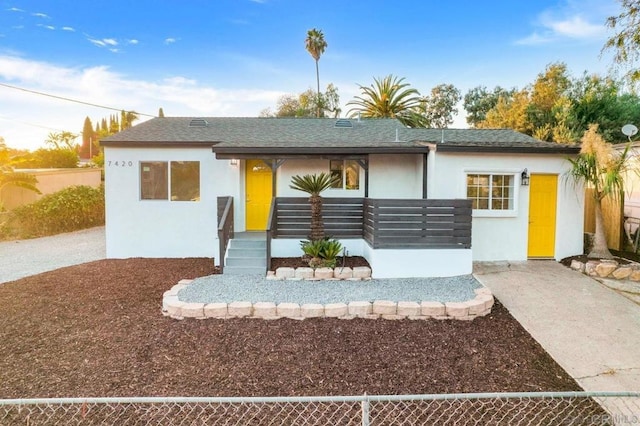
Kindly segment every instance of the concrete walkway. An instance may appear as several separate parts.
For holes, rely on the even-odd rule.
[[[64,267],[106,258],[105,239],[105,227],[97,227],[79,231],[34,239],[0,242],[0,284],[28,276]]]
[[[587,391],[640,391],[640,306],[620,295],[591,278],[565,267],[554,261],[530,261],[519,263],[479,263],[474,266],[476,278],[492,290],[493,294],[561,366]]]
[[[474,265],[474,276],[491,290],[494,295],[555,360],[574,378],[585,391],[640,392],[640,306],[593,279],[553,261],[536,260],[517,263],[478,263]],[[640,413],[640,400],[633,398],[629,400],[607,400],[602,402],[609,413],[619,415],[620,424],[626,424],[623,420]]]

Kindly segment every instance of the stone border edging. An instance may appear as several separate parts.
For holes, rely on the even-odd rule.
[[[574,259],[571,262],[570,268],[583,273],[592,277],[606,278],[620,280],[630,280],[636,282],[640,282],[640,265],[636,263],[631,263],[623,265],[619,265],[615,260],[590,260],[585,263]]]
[[[175,319],[194,318],[198,319],[213,318],[221,319],[236,318],[256,318],[270,320],[282,318],[302,319],[324,317],[346,319],[360,318],[375,319],[381,318],[390,320],[409,319],[413,320],[440,319],[471,320],[477,317],[488,315],[494,303],[494,298],[490,290],[486,287],[473,290],[476,295],[473,299],[462,302],[438,302],[430,301],[416,302],[402,301],[398,302],[379,300],[373,302],[363,301],[355,301],[347,303],[311,304],[260,302],[253,303],[246,301],[240,301],[228,303],[203,303],[183,302],[178,299],[178,292],[194,280],[182,280],[163,294],[162,314]]]
[[[296,268],[288,267],[280,267],[273,271],[267,271],[266,280],[308,280],[312,281],[317,280],[348,280],[353,281],[366,280],[370,280],[372,272],[370,268],[365,266],[359,267],[339,267],[331,268],[325,267],[321,268],[301,267]]]

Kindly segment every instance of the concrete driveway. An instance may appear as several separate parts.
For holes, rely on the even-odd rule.
[[[28,276],[64,267],[106,258],[105,227],[97,227],[84,230],[35,239],[0,242],[0,283],[11,281]]]
[[[555,261],[535,260],[518,263],[479,263],[474,266],[474,273],[479,281],[491,289],[494,294],[523,326],[544,348],[586,391],[640,391],[640,306],[589,277],[565,267]]]
[[[478,280],[491,289],[493,293],[519,322],[564,369],[588,392],[640,392],[640,306],[593,279],[553,261],[536,260],[518,263],[479,263],[474,266],[474,274]],[[617,424],[636,424],[640,410],[640,398],[606,398],[599,401]]]

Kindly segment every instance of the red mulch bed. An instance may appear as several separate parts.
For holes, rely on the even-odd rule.
[[[290,395],[404,394],[523,391],[572,391],[581,389],[498,302],[490,315],[470,321],[411,321],[315,319],[300,321],[285,319],[270,321],[251,319],[177,321],[160,315],[162,294],[180,280],[215,273],[211,259],[129,259],[125,260],[103,260],[58,270],[0,285],[0,361],[0,398],[131,396],[265,396]]]

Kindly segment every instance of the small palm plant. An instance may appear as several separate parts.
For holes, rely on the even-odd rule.
[[[310,195],[309,200],[311,208],[311,227],[309,239],[313,241],[324,239],[324,229],[322,217],[322,199],[320,195],[323,191],[339,183],[339,177],[331,175],[327,173],[321,173],[319,174],[301,176],[297,175],[292,177],[290,188],[308,193]]]

